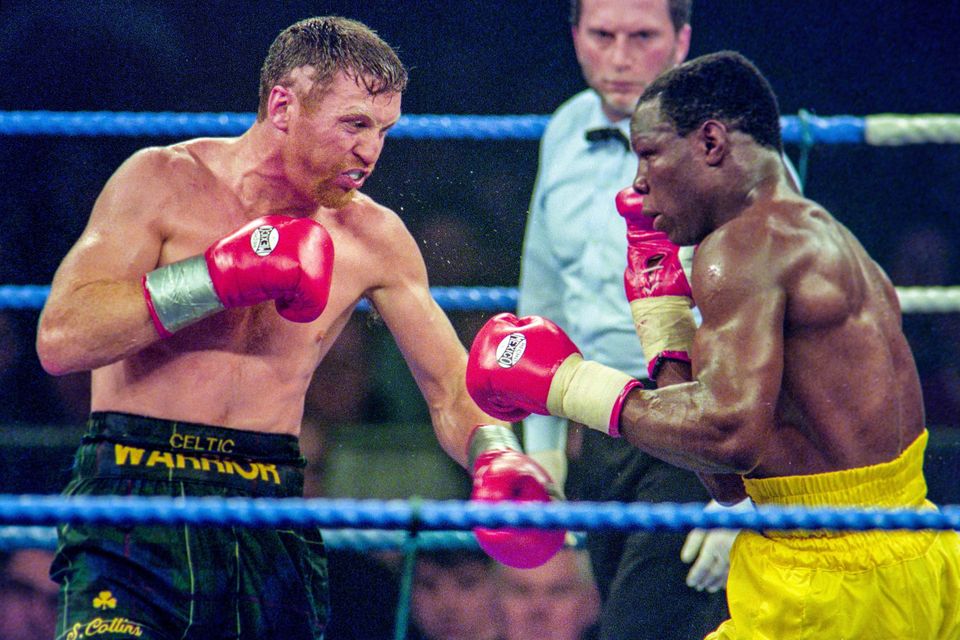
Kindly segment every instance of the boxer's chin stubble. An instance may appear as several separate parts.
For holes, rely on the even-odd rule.
[[[317,178],[314,183],[313,192],[320,206],[333,209],[341,209],[351,202],[356,192],[356,189],[345,189],[343,185],[339,184],[337,179],[346,167],[336,166]]]
[[[337,210],[343,208],[351,202],[356,192],[354,189],[346,190],[334,184],[327,182],[318,182],[314,189],[314,194],[320,206]]]

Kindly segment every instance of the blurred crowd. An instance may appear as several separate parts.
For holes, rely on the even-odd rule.
[[[6,553],[0,552],[0,640],[37,640],[54,638],[55,634],[58,586],[50,579],[48,572],[54,555],[50,550],[22,549]]]
[[[409,613],[406,638],[414,640],[593,640],[600,604],[585,550],[566,549],[539,568],[524,570],[499,565],[478,549],[422,550],[416,558],[410,601],[401,604],[399,587],[402,558],[396,553],[363,554],[348,552],[331,552],[331,591],[336,603],[326,636],[328,640],[390,640],[396,637],[398,609],[404,605]],[[31,549],[0,553],[0,640],[36,640],[54,637],[58,589],[47,574],[53,555],[49,550]]]

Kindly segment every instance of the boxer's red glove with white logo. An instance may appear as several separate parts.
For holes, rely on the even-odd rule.
[[[624,273],[624,286],[638,336],[646,359],[650,378],[655,379],[660,365],[665,358],[690,362],[689,354],[696,326],[691,309],[693,303],[691,289],[679,259],[679,247],[670,241],[665,233],[654,229],[653,218],[642,214],[643,196],[628,186],[616,195],[617,210],[626,221],[627,231],[627,266]]]
[[[202,254],[161,267],[146,274],[143,279],[144,294],[156,329],[162,337],[168,337],[178,330],[226,308],[250,306],[274,299],[279,315],[293,322],[310,322],[319,317],[326,305],[333,271],[334,249],[330,235],[322,225],[310,219],[273,215],[256,219],[212,245]]]
[[[628,392],[640,383],[626,374],[595,362],[585,361],[577,348],[565,333],[552,321],[536,316],[517,318],[514,314],[502,313],[493,317],[478,331],[470,351],[466,375],[466,386],[473,400],[489,414],[508,421],[518,421],[532,413],[564,417],[616,437],[619,433],[620,410]]]
[[[475,428],[469,439],[468,450],[469,467],[473,475],[472,500],[488,502],[510,501],[529,502],[546,502],[561,498],[556,486],[544,469],[522,451],[518,441],[510,428],[503,425],[480,425]],[[563,546],[566,532],[562,530],[518,529],[495,529],[475,528],[475,535],[482,549],[496,560],[511,567],[530,568],[544,564]]]

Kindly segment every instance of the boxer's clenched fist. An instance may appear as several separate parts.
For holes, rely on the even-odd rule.
[[[212,245],[202,254],[161,267],[146,274],[143,279],[144,295],[156,329],[161,336],[168,337],[178,330],[225,308],[245,307],[274,299],[279,315],[293,322],[310,322],[319,317],[326,305],[333,271],[334,249],[330,235],[322,225],[310,219],[273,215],[255,219]]]
[[[689,354],[696,326],[691,310],[693,304],[691,288],[680,262],[678,246],[671,242],[665,233],[654,229],[652,217],[643,214],[643,196],[628,186],[616,195],[617,210],[626,222],[627,252],[627,265],[624,272],[624,288],[651,379],[655,379],[660,365],[665,358],[690,362]]]
[[[597,363],[584,360],[580,352],[563,330],[550,320],[537,316],[517,317],[507,312],[493,317],[478,331],[470,351],[466,375],[467,389],[474,401],[487,413],[505,420],[518,421],[532,413],[565,417],[615,436],[619,435],[619,413],[628,391],[641,383],[626,374]]]
[[[559,492],[547,472],[531,458],[523,453],[517,440],[510,428],[502,425],[479,425],[472,432],[468,446],[469,464],[473,477],[472,499],[487,502],[511,501],[528,502],[548,502],[559,497]],[[544,564],[564,545],[565,530],[515,529],[494,529],[476,528],[474,531],[479,544],[487,554],[505,565],[521,568],[531,568]]]

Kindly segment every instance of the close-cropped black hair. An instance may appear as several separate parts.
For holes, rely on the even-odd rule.
[[[684,136],[695,130],[706,120],[713,119],[723,122],[729,127],[747,133],[762,145],[782,153],[782,144],[779,109],[776,97],[769,83],[756,66],[742,55],[733,51],[722,51],[695,58],[664,73],[648,86],[639,99],[640,104],[660,98],[660,113],[673,124],[679,135]]]

